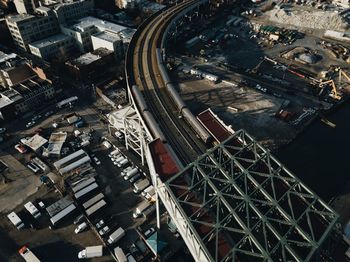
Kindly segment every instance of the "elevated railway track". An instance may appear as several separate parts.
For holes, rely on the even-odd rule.
[[[197,135],[186,123],[181,117],[181,113],[167,93],[165,86],[166,85],[161,75],[159,67],[159,54],[157,57],[157,50],[159,50],[162,42],[162,34],[177,13],[192,5],[197,1],[188,1],[175,5],[171,11],[165,13],[149,21],[142,31],[135,44],[134,52],[132,54],[133,59],[132,63],[133,67],[133,79],[129,79],[130,83],[134,83],[140,91],[142,95],[146,100],[147,104],[140,107],[143,112],[146,106],[154,118],[156,124],[149,120],[150,129],[155,129],[159,128],[158,132],[153,132],[155,136],[160,138],[165,142],[166,140],[175,152],[180,160],[184,165],[192,162],[201,154],[205,152],[206,146],[204,142],[199,139]],[[134,86],[134,92],[138,92]]]
[[[126,61],[126,73],[130,97],[144,124],[145,129],[155,140],[149,144],[163,142],[172,153],[180,171],[176,175],[164,176],[157,172],[151,153],[146,156],[157,193],[177,227],[187,246],[196,261],[311,261],[332,230],[338,218],[337,214],[287,170],[253,139],[243,131],[236,132],[235,135],[209,150],[210,136],[185,105],[167,74],[163,59],[165,41],[172,25],[188,12],[207,2],[202,0],[191,0],[176,4],[163,11],[156,12],[138,28],[129,46]]]

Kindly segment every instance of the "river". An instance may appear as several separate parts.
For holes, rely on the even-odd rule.
[[[345,102],[342,106],[326,117],[337,126],[333,128],[317,120],[312,124],[291,143],[275,153],[278,159],[290,170],[313,190],[317,194],[327,202],[334,197],[340,194],[344,194],[349,192],[350,162],[350,155],[348,151],[350,147],[350,102]]]

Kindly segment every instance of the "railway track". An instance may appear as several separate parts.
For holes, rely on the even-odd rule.
[[[190,5],[195,1],[189,1],[177,5],[174,10],[162,16],[161,19],[153,19],[149,25],[144,29],[137,42],[134,54],[133,66],[135,78],[135,82],[142,91],[149,107],[159,126],[164,133],[167,140],[183,164],[188,164],[194,160],[206,150],[204,143],[200,142],[198,138],[190,128],[186,127],[186,123],[182,120],[178,118],[179,113],[175,106],[167,94],[164,88],[164,83],[161,78],[157,63],[156,50],[160,35],[161,30],[171,19],[174,13]]]

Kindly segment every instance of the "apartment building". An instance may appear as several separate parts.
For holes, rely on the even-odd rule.
[[[18,48],[29,51],[29,44],[39,40],[53,35],[59,33],[59,26],[57,20],[53,14],[53,13],[47,10],[40,15],[36,16],[28,14],[20,14],[6,17],[6,22],[15,44]]]
[[[44,60],[48,61],[54,58],[60,58],[64,60],[73,52],[74,48],[74,42],[72,37],[62,34],[58,34],[29,44],[29,48],[31,53],[36,56]]]

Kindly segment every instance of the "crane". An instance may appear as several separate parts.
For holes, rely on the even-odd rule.
[[[330,85],[332,89],[331,92],[330,96],[335,99],[338,100],[340,100],[342,97],[338,94],[336,86],[333,80],[331,80],[333,79],[322,82],[319,83],[319,87],[321,88],[326,85]]]

